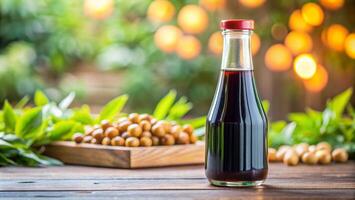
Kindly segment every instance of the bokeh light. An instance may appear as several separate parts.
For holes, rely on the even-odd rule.
[[[334,24],[327,28],[327,29],[324,36],[322,37],[325,37],[326,45],[330,48],[336,51],[343,51],[344,49],[344,43],[347,36],[349,32],[348,31],[345,27],[339,24]]]
[[[345,41],[344,47],[345,45],[345,51],[347,55],[351,58],[355,59],[355,33],[351,33],[353,34],[348,35]]]
[[[264,58],[266,66],[271,70],[274,71],[285,71],[289,69],[291,67],[292,63],[292,55],[289,49],[282,44],[276,44],[272,46],[267,50],[267,51]]]
[[[316,26],[321,25],[324,19],[324,13],[321,7],[318,5],[314,3],[307,3],[303,5],[301,10],[302,16],[305,22],[311,25]]]
[[[201,5],[205,8],[210,11],[214,11],[220,9],[221,9],[225,6],[226,2],[226,0],[200,0],[200,5]]]
[[[289,25],[290,29],[298,31],[301,31],[308,32],[312,30],[312,26],[308,24],[307,23],[303,18],[300,10],[297,10],[293,11],[289,19]]]
[[[255,54],[259,51],[261,43],[260,38],[256,33],[253,33],[251,37],[251,47],[252,55],[257,55]]]
[[[298,56],[297,56],[294,61],[294,70],[295,72],[300,78],[305,79],[309,79],[314,76],[314,75],[316,72],[317,66],[316,62],[314,58],[311,54],[302,54]]]
[[[327,84],[328,82],[328,73],[324,67],[320,65],[319,64],[314,75],[309,79],[303,80],[304,85],[307,90],[313,92],[319,92],[323,90]]]
[[[174,17],[175,13],[175,8],[173,4],[170,1],[166,0],[154,0],[149,6],[148,10],[147,11],[147,16],[150,21],[158,23],[167,22],[171,20]]]
[[[304,32],[295,31],[291,31],[286,37],[285,40],[285,44],[291,51],[294,55],[297,55],[301,53],[309,52],[312,48],[313,44],[312,39],[310,35]]]
[[[271,33],[272,37],[276,40],[280,40],[280,41],[284,39],[286,36],[288,32],[288,30],[286,26],[284,24],[280,23],[276,23],[272,25],[271,29]]]
[[[154,36],[154,40],[157,47],[164,52],[169,53],[174,52],[176,49],[177,44],[179,40],[181,37],[182,33],[180,29],[178,27],[170,25],[166,25],[161,27],[156,31],[156,32]]]
[[[336,10],[340,8],[344,5],[345,0],[320,0],[321,5],[322,5],[326,8],[332,10]]]
[[[222,53],[223,49],[223,37],[222,35],[219,31],[214,33],[209,37],[208,46],[209,50],[213,53],[217,55],[220,55]]]
[[[200,53],[201,49],[201,44],[199,40],[195,37],[190,35],[188,36],[184,36],[179,40],[176,51],[176,52],[180,58],[181,57],[182,59],[189,60],[196,58]]]
[[[110,16],[111,16],[112,12],[113,12],[114,2],[113,0],[85,0],[84,5],[84,14],[94,19],[96,19],[100,20],[105,19]]]
[[[196,5],[185,5],[180,11],[178,15],[178,23],[179,25],[185,32],[195,34],[202,33],[207,28],[208,24],[208,16],[205,10],[202,8]]]
[[[265,0],[239,0],[240,3],[244,6],[250,8],[255,8],[261,6],[263,3],[264,5]]]

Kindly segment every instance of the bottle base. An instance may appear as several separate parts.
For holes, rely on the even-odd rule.
[[[235,181],[237,182],[226,181],[210,180],[210,182],[212,185],[226,187],[250,187],[259,186],[263,184],[265,180],[251,181]]]

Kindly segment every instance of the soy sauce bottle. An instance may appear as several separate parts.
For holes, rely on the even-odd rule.
[[[251,49],[251,36],[254,25],[254,20],[231,19],[221,21],[220,25],[224,39],[224,43],[222,61],[220,75],[216,91],[207,119],[206,130],[206,144],[205,165],[206,175],[211,184],[219,186],[254,186],[261,185],[266,178],[268,170],[267,153],[267,134],[268,126],[267,119],[258,95],[254,79]]]

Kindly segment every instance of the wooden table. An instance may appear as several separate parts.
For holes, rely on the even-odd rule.
[[[205,178],[203,166],[191,166],[162,168],[140,169],[129,170],[73,166],[38,168],[8,167],[0,168],[0,199],[25,199],[40,198],[95,199],[101,198],[114,199],[227,199],[231,198],[236,199],[314,199],[355,199],[355,162],[349,162],[345,164],[334,164],[326,166],[309,166],[301,165],[294,167],[288,167],[278,163],[270,165],[269,175],[265,185],[257,188],[226,188],[210,186]]]

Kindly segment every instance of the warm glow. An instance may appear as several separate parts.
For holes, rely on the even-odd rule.
[[[314,3],[307,3],[303,5],[302,8],[301,12],[304,20],[305,20],[305,22],[311,25],[316,26],[320,25],[323,22],[324,18],[324,13],[321,7],[318,5]]]
[[[166,0],[154,0],[150,5],[147,12],[148,19],[152,21],[153,22],[161,23],[162,22],[166,22],[170,21],[173,17],[175,13],[175,8],[173,4],[170,1]]]
[[[321,40],[324,45],[327,45],[327,38],[326,37],[327,33],[327,29],[323,29],[321,33]]]
[[[328,82],[328,74],[326,70],[323,66],[319,65],[318,65],[317,69],[314,75],[314,76],[309,79],[303,81],[306,89],[309,91],[314,92],[319,92],[324,89]]]
[[[255,33],[253,33],[251,37],[251,47],[252,55],[257,55],[255,54],[259,51],[261,43],[260,41],[260,37]]]
[[[219,32],[214,32],[210,37],[208,43],[208,47],[210,51],[217,55],[220,55],[222,53],[223,49],[223,37],[221,33]]]
[[[311,54],[301,54],[295,58],[294,65],[294,70],[295,72],[300,78],[305,79],[309,79],[314,76],[315,73],[317,68],[315,59],[313,57]]]
[[[208,10],[213,11],[220,9],[221,9],[225,6],[226,2],[226,0],[200,0],[200,4]]]
[[[178,42],[182,34],[181,30],[175,26],[170,25],[166,25],[161,27],[156,31],[156,32],[154,36],[154,40],[157,47],[164,52],[169,53],[174,52],[176,48]]]
[[[344,5],[345,0],[320,0],[321,5],[322,5],[326,8],[332,10],[336,10],[340,8]]]
[[[292,62],[292,55],[289,49],[284,46],[285,45],[280,44],[276,44],[276,45],[271,46],[267,51],[265,55],[265,63],[268,68],[273,71],[284,71],[288,70],[291,66]]]
[[[84,13],[88,16],[94,19],[105,19],[111,15],[113,11],[113,8],[114,4],[113,0],[85,0],[84,5]]]
[[[312,30],[312,26],[306,23],[303,18],[300,10],[296,10],[294,11],[293,11],[289,19],[289,25],[290,29],[298,31],[303,31],[308,32]]]
[[[309,34],[303,32],[293,31],[289,33],[285,39],[285,44],[291,51],[294,55],[297,55],[301,53],[309,52],[312,48],[313,44],[312,39]]]
[[[200,7],[196,5],[185,5],[180,11],[178,15],[178,23],[179,25],[185,32],[195,34],[202,33],[207,28],[208,24],[208,16],[205,10]]]
[[[345,41],[345,51],[347,55],[351,58],[355,59],[355,33],[351,33],[353,34],[348,35]]]
[[[201,46],[200,42],[196,37],[192,36],[183,36],[179,41],[176,51],[179,57],[180,57],[183,59],[188,60],[196,58],[199,54],[201,50]]]
[[[255,8],[260,6],[266,1],[264,0],[239,0],[240,3],[244,6],[250,8]]]
[[[339,24],[332,24],[327,30],[325,34],[326,42],[326,43],[328,46],[330,48],[336,51],[343,51],[344,49],[344,43],[347,36],[349,32],[348,31],[345,27]]]

